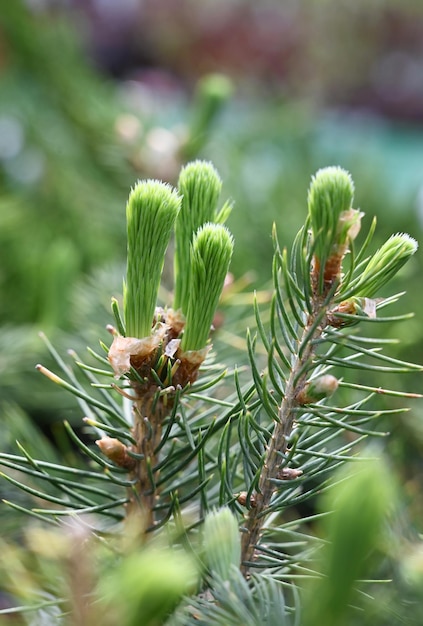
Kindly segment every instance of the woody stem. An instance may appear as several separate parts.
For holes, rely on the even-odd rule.
[[[285,395],[280,406],[278,414],[279,419],[275,426],[266,451],[262,470],[255,499],[255,506],[250,509],[242,537],[242,563],[241,570],[246,577],[255,556],[266,517],[266,512],[271,502],[272,497],[276,490],[276,481],[280,477],[281,464],[287,451],[289,440],[295,420],[298,416],[296,409],[298,405],[297,396],[304,387],[309,369],[306,364],[311,364],[313,358],[315,341],[320,338],[326,325],[326,315],[322,315],[322,307],[327,308],[322,297],[316,296],[313,305],[313,312],[309,317],[301,338],[298,343],[297,359],[291,371],[285,390]],[[320,320],[310,338],[310,333],[319,316]]]

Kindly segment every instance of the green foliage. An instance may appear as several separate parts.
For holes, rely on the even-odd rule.
[[[332,254],[334,245],[343,245],[346,241],[348,230],[351,224],[343,225],[341,233],[339,226],[340,217],[351,209],[354,193],[354,186],[350,174],[338,167],[330,167],[318,171],[312,180],[308,194],[308,207],[312,231],[316,245],[315,254],[324,266],[328,255]]]
[[[394,276],[407,261],[417,250],[418,244],[413,238],[406,234],[397,234],[390,237],[373,256],[365,267],[357,285],[356,296],[362,296],[371,297],[377,293],[390,278]]]
[[[392,481],[387,479],[390,471],[388,465],[379,459],[365,460],[352,470],[343,468],[336,473],[334,484],[324,497],[322,502],[324,511],[332,513],[321,521],[328,542],[322,547],[319,557],[321,563],[320,570],[323,576],[311,584],[306,602],[304,626],[322,623],[334,626],[345,622],[353,595],[354,588],[359,579],[364,579],[370,572],[369,558],[376,547],[382,548],[386,537],[384,526],[388,515],[393,513],[395,506],[395,495]],[[317,603],[314,598],[320,598]]]
[[[61,371],[59,376],[40,364],[39,371],[78,399],[90,437],[66,425],[71,440],[89,462],[76,467],[60,460],[45,461],[21,447],[21,455],[0,453],[0,463],[8,468],[7,479],[37,501],[20,509],[60,527],[75,516],[88,520],[89,534],[111,547],[113,535],[126,538],[135,526],[142,546],[139,556],[131,547],[118,568],[119,583],[110,578],[119,617],[130,626],[138,621],[141,610],[160,623],[194,581],[189,564],[187,577],[175,582],[179,571],[173,555],[150,552],[149,543],[159,539],[198,564],[202,577],[199,589],[189,595],[167,620],[170,624],[299,624],[301,611],[314,616],[313,608],[302,603],[297,589],[309,578],[324,575],[340,584],[332,624],[343,616],[368,552],[374,550],[385,520],[385,504],[390,492],[377,488],[385,471],[381,465],[367,465],[348,482],[332,473],[347,463],[361,466],[360,450],[367,437],[384,438],[384,422],[405,410],[398,403],[382,407],[379,399],[416,398],[420,395],[369,384],[368,374],[421,372],[422,367],[381,352],[390,342],[364,332],[379,322],[393,323],[409,316],[380,317],[380,311],[398,300],[399,294],[373,300],[375,283],[383,291],[394,273],[417,248],[411,238],[400,238],[405,245],[384,248],[375,253],[375,267],[385,266],[388,271],[369,270],[370,280],[360,280],[369,261],[374,221],[360,248],[354,247],[359,213],[351,213],[350,175],[332,168],[319,173],[311,204],[335,218],[329,241],[322,224],[309,231],[308,219],[295,238],[290,252],[281,248],[274,228],[273,289],[271,301],[260,306],[258,293],[246,346],[250,369],[225,369],[212,352],[203,352],[232,252],[232,238],[222,225],[203,225],[194,236],[188,274],[192,285],[186,319],[168,307],[159,307],[145,330],[151,342],[125,336],[116,300],[112,305],[117,324],[111,345],[101,344],[104,354],[91,350],[87,364],[74,352],[65,362],[47,340],[46,344]],[[326,500],[325,510],[338,508],[326,527],[332,543],[330,548],[312,531],[319,514],[304,515],[302,506],[313,505],[315,496],[326,491],[336,480],[333,499]],[[152,598],[142,572],[152,570],[155,557],[162,565],[169,603],[159,593]],[[147,266],[127,277],[127,284],[149,279]],[[332,603],[322,581],[322,612]],[[196,328],[196,341],[189,340],[190,326]],[[155,260],[161,272],[163,249]],[[348,572],[339,573],[345,558],[348,562]],[[321,565],[315,558],[318,549],[324,557]],[[381,250],[387,255],[384,263],[380,261]],[[118,608],[122,599],[128,610]],[[139,586],[140,596],[131,594]]]
[[[158,181],[139,181],[130,194],[126,209],[127,225],[127,272],[126,283],[124,287],[124,314],[127,336],[143,338],[149,335],[151,331],[166,249],[180,208],[181,200],[176,191],[170,187]]]
[[[201,161],[190,163],[181,170],[178,182],[178,190],[182,197],[182,204],[176,225],[175,234],[176,245],[175,256],[175,285],[174,306],[175,310],[181,308],[183,313],[186,314],[189,299],[190,285],[189,273],[191,248],[193,235],[204,223],[217,221],[217,207],[222,185],[221,179],[212,164]]]
[[[87,66],[69,29],[60,19],[49,25],[34,16],[20,0],[2,8],[0,19],[7,60],[1,79],[2,101],[0,107],[0,118],[5,139],[15,148],[7,158],[1,160],[0,172],[2,229],[1,244],[10,267],[1,278],[3,287],[10,296],[0,310],[1,319],[18,323],[40,323],[70,327],[71,288],[80,273],[91,269],[108,255],[117,253],[117,236],[124,237],[119,211],[133,175],[123,146],[116,137],[114,125],[120,111],[115,92]]]
[[[111,625],[122,622],[126,626],[138,626],[141,618],[144,626],[158,626],[173,611],[184,595],[194,591],[197,583],[197,573],[194,560],[181,550],[177,551],[153,546],[128,555],[119,565],[106,574],[100,582],[99,594],[105,609],[102,623]]]
[[[224,226],[213,224],[205,224],[194,235],[191,252],[191,262],[189,274],[190,284],[186,313],[186,325],[181,344],[182,350],[199,350],[205,347],[210,331],[211,325],[229,267],[233,249],[233,240],[231,234]]]

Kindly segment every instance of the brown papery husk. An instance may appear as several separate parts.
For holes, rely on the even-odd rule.
[[[115,373],[115,377],[119,378],[124,374],[128,373],[132,365],[138,372],[139,368],[144,370],[144,366],[148,366],[148,372],[151,367],[152,358],[155,354],[166,333],[166,325],[161,323],[157,325],[154,333],[150,336],[142,338],[115,336],[108,354],[108,359]]]
[[[187,385],[194,383],[198,376],[199,370],[212,346],[211,344],[199,350],[182,351],[180,348],[176,353],[176,356],[179,362],[179,366],[174,375],[172,381],[174,386],[179,386],[183,388]]]
[[[181,351],[179,336],[185,323],[185,318],[180,310],[175,311],[171,309],[157,309],[156,311],[156,322],[152,335],[141,339],[130,337],[115,336],[109,351],[108,357],[117,378],[130,373],[132,367],[137,373],[139,378],[130,377],[130,382],[134,392],[134,400],[137,404],[138,410],[141,415],[147,415],[154,407],[154,412],[161,413],[163,417],[172,407],[176,389],[182,389],[191,384],[197,379],[200,368],[210,350],[211,344],[199,350]],[[167,380],[169,361],[172,369],[171,380]],[[158,375],[167,389],[162,388],[157,380]],[[157,391],[161,391],[161,398],[157,399]],[[160,370],[156,369],[160,357]],[[157,376],[152,376],[152,369],[156,372]]]
[[[364,297],[357,302],[353,299],[347,300],[342,302],[333,309],[327,313],[327,324],[335,328],[341,328],[353,324],[354,320],[339,317],[337,314],[359,315],[364,315],[372,319],[376,319],[376,308],[378,300]]]
[[[164,320],[168,328],[167,335],[168,342],[179,337],[185,325],[185,317],[180,309],[176,310],[169,308],[164,313]]]

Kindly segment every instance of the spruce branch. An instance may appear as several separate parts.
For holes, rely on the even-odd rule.
[[[313,488],[294,497],[297,481],[303,486],[308,471],[315,481],[337,465],[337,458],[345,458],[344,453],[323,452],[324,447],[345,428],[362,438],[373,433],[363,424],[374,419],[375,413],[364,406],[373,398],[372,394],[343,409],[326,407],[327,398],[339,387],[339,381],[331,372],[331,368],[358,368],[364,371],[404,372],[422,368],[380,354],[379,348],[365,348],[372,339],[363,338],[363,344],[343,334],[341,328],[354,319],[355,323],[367,319],[376,321],[377,303],[366,297],[375,295],[417,249],[417,243],[407,235],[394,236],[368,261],[356,263],[352,254],[348,273],[342,274],[343,261],[359,231],[362,214],[351,207],[354,187],[350,175],[339,168],[327,168],[318,172],[312,181],[308,196],[311,233],[308,237],[303,229],[295,240],[291,257],[279,248],[276,236],[273,274],[275,291],[270,322],[270,340],[267,336],[257,311],[258,329],[268,354],[268,371],[261,376],[255,364],[254,341],[250,341],[250,360],[258,397],[271,422],[260,459],[248,469],[249,490],[242,500],[248,511],[242,535],[242,572],[247,576],[259,557],[270,565],[269,548],[261,542],[266,521],[273,512],[281,511],[287,501],[291,505],[311,496]],[[343,289],[352,291],[348,302],[340,302]],[[363,246],[368,247],[374,228],[373,224]],[[351,355],[337,356],[341,348],[351,350]],[[268,391],[268,376],[273,384],[273,393]],[[375,359],[380,362],[374,366],[368,359]],[[279,333],[285,345],[279,346]]]
[[[110,347],[100,341],[105,356],[90,350],[91,363],[70,350],[66,361],[45,341],[61,372],[61,376],[40,365],[36,369],[76,398],[85,416],[83,434],[66,422],[65,429],[73,445],[90,460],[90,467],[35,459],[26,443],[18,444],[20,455],[0,454],[0,463],[9,473],[6,479],[36,501],[34,506],[9,505],[54,525],[83,513],[90,513],[89,531],[102,540],[123,526],[125,537],[131,534],[132,520],[141,541],[152,540],[116,570],[122,581],[110,576],[113,606],[136,602],[138,585],[148,580],[148,569],[154,567],[154,582],[143,586],[143,605],[160,583],[161,568],[166,566],[167,552],[154,553],[153,533],[184,545],[204,571],[203,590],[183,603],[166,622],[170,626],[193,624],[292,624],[291,615],[299,609],[296,582],[318,576],[313,555],[322,542],[302,531],[301,524],[319,519],[319,515],[287,521],[283,513],[328,490],[335,468],[358,461],[356,452],[368,436],[386,437],[387,433],[376,429],[379,421],[406,410],[394,404],[385,409],[375,406],[376,397],[421,397],[380,387],[366,379],[366,385],[348,380],[349,371],[370,374],[422,371],[422,367],[384,354],[381,350],[393,342],[360,334],[375,323],[397,321],[408,316],[378,317],[379,310],[397,301],[401,294],[378,299],[379,291],[418,248],[409,235],[394,235],[372,257],[369,252],[375,225],[374,220],[360,250],[354,249],[363,214],[352,207],[354,187],[350,175],[339,167],[318,171],[309,190],[309,213],[289,253],[281,249],[274,229],[273,296],[257,294],[251,316],[256,330],[248,331],[245,352],[250,364],[248,380],[244,366],[234,371],[234,390],[228,389],[225,369],[215,362],[209,343],[210,329],[232,255],[233,239],[223,223],[230,205],[216,211],[221,182],[212,165],[197,162],[186,167],[180,177],[179,190],[184,196],[180,212],[180,193],[157,181],[143,181],[132,191],[128,204],[128,265],[122,318],[116,299],[111,300],[116,327],[107,327],[113,338]],[[183,310],[155,307],[163,258],[174,222],[184,233],[184,260],[179,262],[175,279],[180,282],[174,302]],[[159,604],[166,615],[185,592],[192,593],[196,569],[188,558],[189,579],[179,581],[180,567],[173,567],[175,552],[170,560],[170,603],[151,603],[151,621],[155,623]],[[186,225],[181,222],[185,201],[189,208]],[[354,504],[346,497],[346,517]],[[132,574],[142,562],[142,576]],[[238,533],[238,519],[242,516],[242,532]],[[261,297],[267,308],[263,315]]]
[[[126,337],[111,329],[114,339],[108,353],[108,359],[117,377],[127,379],[133,391],[121,389],[122,395],[132,401],[133,415],[132,437],[135,443],[128,447],[112,429],[103,427],[108,437],[98,440],[97,444],[108,458],[129,470],[129,478],[135,485],[129,493],[128,515],[141,513],[145,528],[149,531],[164,521],[156,515],[163,477],[169,476],[160,458],[164,444],[163,433],[167,439],[171,432],[165,421],[172,420],[173,410],[179,401],[180,394],[192,385],[208,352],[206,346],[214,313],[222,290],[233,247],[232,237],[223,225],[207,223],[200,228],[193,240],[193,230],[206,220],[224,217],[225,207],[217,216],[217,203],[221,188],[221,180],[211,163],[197,161],[183,168],[178,185],[183,196],[183,204],[176,225],[176,301],[182,310],[154,308],[164,253],[170,232],[179,210],[180,197],[176,191],[156,181],[141,182],[128,200],[128,267],[124,298],[125,323],[122,322],[116,302],[111,303],[120,333],[125,326]],[[155,229],[161,235],[162,243],[148,249],[147,244]],[[188,427],[186,433],[195,451],[194,437]],[[198,443],[198,453],[205,442],[202,436]],[[136,328],[133,323],[135,316],[140,323]],[[179,467],[179,472],[185,465],[185,460]]]
[[[269,507],[275,490],[274,481],[281,477],[281,460],[286,455],[290,438],[294,423],[297,418],[298,397],[304,389],[306,382],[308,366],[313,356],[313,342],[320,338],[326,325],[324,314],[322,318],[322,300],[319,295],[314,303],[313,313],[310,317],[298,345],[298,352],[302,351],[302,356],[297,358],[293,366],[285,387],[285,394],[279,409],[272,436],[267,448],[255,496],[255,506],[250,510],[245,530],[242,536],[242,551],[243,571],[247,573],[254,558],[255,550],[258,545],[266,511]],[[316,320],[321,320],[319,324],[315,324]],[[314,328],[314,330],[310,335],[310,330]]]

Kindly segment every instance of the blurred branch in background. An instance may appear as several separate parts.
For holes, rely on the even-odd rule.
[[[258,4],[252,0],[204,0],[200,3],[184,0],[146,0],[139,2],[124,0],[117,5],[96,0],[74,0],[68,4],[68,16],[84,26],[86,48],[103,70],[123,79],[155,68],[185,83],[191,83],[206,73],[223,71],[239,83],[260,86],[262,93],[282,93],[290,99],[312,99],[322,106],[340,106],[365,107],[391,118],[421,121],[423,94],[421,85],[423,10],[419,0],[409,0],[399,3],[395,0],[344,2],[333,0],[319,1],[267,0]]]

